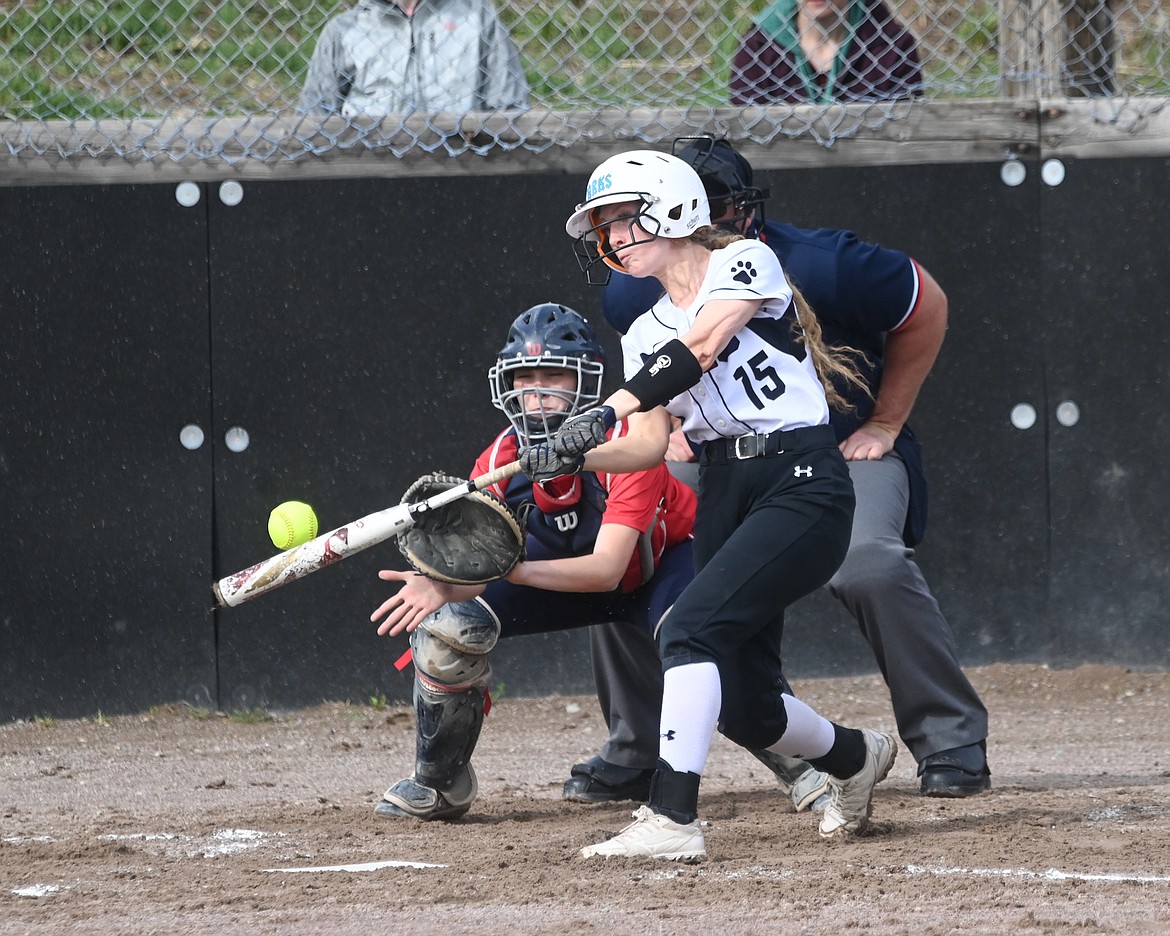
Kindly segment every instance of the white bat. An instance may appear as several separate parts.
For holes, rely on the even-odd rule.
[[[421,515],[514,475],[520,470],[519,462],[513,462],[415,504],[400,504],[365,516],[261,562],[221,579],[211,586],[218,606],[233,607],[318,571],[340,560],[384,541],[412,527]]]

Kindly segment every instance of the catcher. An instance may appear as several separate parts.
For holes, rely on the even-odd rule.
[[[691,534],[696,506],[695,492],[672,476],[663,463],[652,469],[625,474],[579,473],[535,484],[519,473],[489,489],[525,520],[524,559],[501,558],[500,569],[507,575],[486,585],[464,585],[458,547],[447,541],[440,557],[416,555],[426,544],[399,543],[416,568],[442,567],[437,579],[414,572],[380,571],[379,578],[403,586],[370,615],[382,636],[409,632],[415,672],[416,760],[413,774],[391,785],[375,809],[377,816],[450,820],[467,813],[477,794],[477,781],[470,762],[484,719],[490,669],[489,654],[499,638],[555,631],[615,620],[650,633],[693,576]],[[564,420],[599,404],[605,373],[605,354],[593,330],[580,314],[562,305],[547,303],[529,308],[514,321],[495,365],[489,371],[493,402],[510,423],[477,459],[474,477],[516,460],[520,450],[550,440]],[[423,478],[406,494],[412,501],[456,479]],[[628,428],[618,422],[611,437],[624,436]]]

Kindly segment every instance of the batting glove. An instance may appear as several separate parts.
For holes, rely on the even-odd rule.
[[[616,423],[616,414],[611,406],[599,406],[567,419],[560,428],[551,444],[558,454],[569,457],[582,457],[589,451],[604,443],[608,432]]]
[[[523,473],[534,482],[548,481],[555,478],[580,472],[584,462],[584,456],[568,457],[558,454],[549,444],[541,444],[524,449],[519,454],[518,460]]]

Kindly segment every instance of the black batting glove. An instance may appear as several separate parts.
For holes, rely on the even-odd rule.
[[[584,462],[584,456],[564,456],[559,454],[548,444],[541,444],[524,449],[519,454],[518,460],[522,471],[533,482],[549,481],[555,478],[580,473]]]
[[[606,433],[616,425],[616,414],[611,406],[599,406],[567,419],[561,426],[551,444],[557,453],[566,457],[583,457],[587,452],[606,442]]]

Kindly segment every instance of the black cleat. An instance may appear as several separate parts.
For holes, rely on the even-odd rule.
[[[462,776],[451,791],[442,793],[409,777],[399,781],[386,791],[374,810],[376,816],[383,818],[411,818],[423,820],[454,820],[466,814],[477,795],[478,787],[474,772],[468,763]]]

